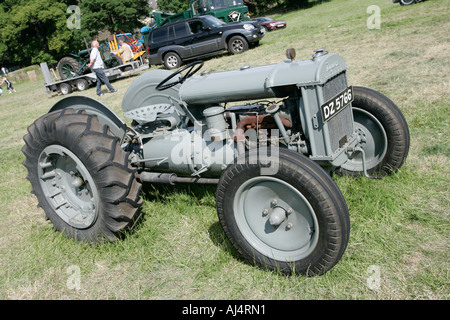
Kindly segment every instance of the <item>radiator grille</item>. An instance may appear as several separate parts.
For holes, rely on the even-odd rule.
[[[353,133],[353,116],[351,106],[348,106],[337,115],[326,123],[328,124],[329,136],[333,152],[337,150],[343,143],[347,142],[347,140]],[[327,101],[332,98],[347,87],[346,75],[344,71],[324,84],[323,89],[324,101]]]

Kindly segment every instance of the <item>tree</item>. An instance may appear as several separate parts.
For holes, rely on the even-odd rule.
[[[299,9],[309,7],[313,3],[320,2],[323,0],[263,0],[244,0],[244,3],[248,6],[250,11],[254,13],[258,14],[262,13],[266,11],[270,8],[283,9],[287,10],[292,9]]]
[[[142,24],[139,19],[148,16],[149,10],[146,0],[5,0],[0,2],[0,63],[10,65],[26,65],[44,62],[55,63],[63,56],[71,52],[77,52],[84,47],[83,36],[96,37],[99,31],[117,32],[119,29],[125,32],[133,32],[135,28],[139,28]],[[67,23],[72,14],[68,8],[72,5],[78,5],[81,15],[81,23],[80,28],[69,28]]]
[[[189,9],[189,1],[187,0],[158,0],[157,5],[158,3],[158,9],[162,11],[166,11],[174,13],[178,13]]]
[[[121,29],[125,32],[131,32],[135,29],[143,26],[139,19],[141,19],[149,16],[150,9],[147,4],[147,0],[84,0],[78,2],[81,10],[81,25],[82,29],[87,30],[91,36],[95,36],[100,31],[105,31],[116,32]]]
[[[72,36],[72,32],[67,28],[66,24],[67,14],[66,15],[67,6],[63,1],[49,0],[36,0],[32,1],[18,0],[6,0],[0,6],[0,56],[3,60],[7,60],[19,64],[23,64],[38,63],[44,61],[55,62],[54,55],[68,49],[68,41]]]

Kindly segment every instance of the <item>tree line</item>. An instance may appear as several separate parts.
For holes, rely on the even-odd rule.
[[[102,31],[116,32],[120,30],[124,32],[132,32],[137,28],[142,27],[142,19],[148,18],[151,10],[146,0],[5,0],[0,3],[0,65],[12,66],[16,65],[25,66],[42,62],[55,63],[63,56],[69,53],[75,53],[84,48],[84,37],[94,38]],[[253,15],[263,13],[267,8],[296,9],[308,6],[314,3],[328,0],[243,0]],[[158,10],[176,13],[188,9],[189,0],[158,0]]]
[[[269,9],[274,9],[277,11],[294,10],[303,8],[308,7],[317,2],[322,2],[322,0],[243,0],[249,8],[250,12],[254,14],[260,14],[265,12]]]
[[[259,14],[266,12],[268,8],[276,8],[276,10],[287,10],[298,9],[308,7],[316,3],[322,2],[328,0],[244,0],[244,4],[248,6],[250,11],[252,15]],[[163,11],[174,12],[180,12],[188,9],[189,4],[189,0],[158,0],[158,5],[159,9]]]
[[[142,26],[141,19],[149,16],[150,9],[147,5],[147,0],[5,0],[0,3],[0,64],[9,66],[16,65],[25,66],[42,62],[55,63],[64,55],[83,49],[84,43],[83,37],[95,38],[100,31],[116,32],[120,30],[131,33],[134,29]]]

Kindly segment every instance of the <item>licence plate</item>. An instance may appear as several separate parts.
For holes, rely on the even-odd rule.
[[[324,123],[330,120],[348,106],[354,99],[353,92],[353,88],[354,87],[350,86],[325,103],[321,105],[322,119]]]

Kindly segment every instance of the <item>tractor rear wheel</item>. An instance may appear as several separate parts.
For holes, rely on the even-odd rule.
[[[48,219],[52,222],[55,229],[76,240],[99,243],[105,239],[113,241],[121,237],[126,231],[131,230],[140,217],[140,208],[143,202],[139,195],[141,186],[135,178],[135,170],[130,166],[126,152],[121,149],[120,138],[114,136],[106,126],[99,123],[97,116],[80,111],[76,112],[72,109],[65,109],[49,113],[36,120],[28,129],[28,134],[24,137],[25,145],[22,150],[26,157],[24,165],[28,170],[27,178],[31,183],[33,192],[38,198],[38,206],[43,208]]]
[[[341,258],[346,248],[349,238],[350,227],[349,212],[344,198],[336,184],[322,168],[304,156],[286,149],[278,149],[278,157],[273,153],[269,156],[274,172],[269,175],[262,174],[265,167],[257,158],[261,153],[254,151],[247,153],[245,159],[229,166],[221,176],[217,190],[216,204],[219,219],[230,242],[249,263],[265,268],[287,274],[304,274],[310,276],[323,274],[334,266]]]
[[[111,54],[111,60],[107,63],[107,67],[110,68],[116,67],[122,65],[123,63],[122,59],[118,56],[114,54]]]
[[[57,67],[57,69],[62,80],[64,80],[69,79],[82,74],[80,68],[81,70],[81,65],[79,61],[78,62],[75,58],[69,57],[64,57],[58,62]]]

